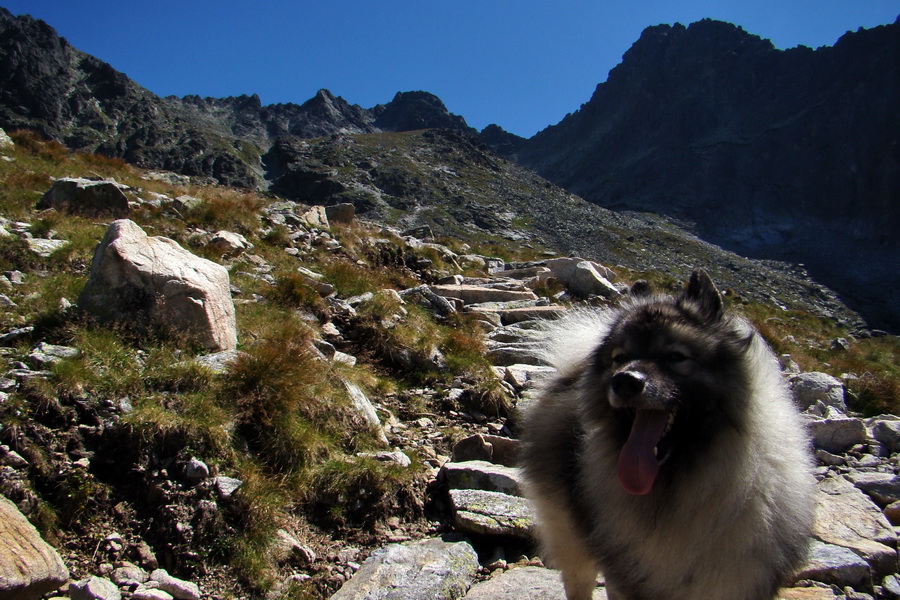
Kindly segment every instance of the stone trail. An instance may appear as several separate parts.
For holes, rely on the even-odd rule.
[[[900,599],[896,532],[893,524],[900,521],[900,418],[889,415],[867,420],[847,414],[843,382],[822,373],[785,372],[801,407],[805,408],[819,463],[817,471],[819,495],[815,539],[807,562],[795,576],[795,587],[782,590],[779,599]],[[565,598],[558,573],[544,567],[534,553],[532,512],[520,494],[514,458],[517,441],[506,437],[475,435],[458,442],[451,460],[442,466],[437,479],[446,487],[455,536],[450,542],[436,539],[389,546],[394,553],[403,548],[405,576],[397,575],[387,588],[365,583],[372,572],[388,568],[384,563],[390,552],[375,552],[334,599],[403,598],[413,600],[512,598],[521,599]],[[504,270],[495,270],[490,281],[434,286],[432,290],[454,302],[457,309],[477,313],[486,323],[488,350],[498,376],[525,402],[530,388],[554,369],[542,364],[535,350],[534,328],[541,316],[557,317],[566,310],[561,306],[536,296],[526,298],[527,290],[550,271],[540,265],[511,270],[512,278],[504,278]],[[462,592],[457,583],[445,595],[415,590],[420,571],[429,572],[435,568],[432,554],[419,558],[418,546],[431,543],[452,545],[459,556],[458,545],[469,544],[481,562],[462,561],[448,578],[468,577],[470,586]],[[584,273],[587,268],[575,268],[584,261],[576,260],[564,270],[558,263],[553,273]],[[509,315],[540,308],[522,320]],[[606,599],[601,580],[593,598]],[[605,301],[594,288],[589,295],[596,302]],[[376,588],[380,592],[367,595],[359,590]]]

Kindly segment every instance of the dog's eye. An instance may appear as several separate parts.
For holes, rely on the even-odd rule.
[[[677,351],[670,351],[664,355],[663,359],[667,362],[672,363],[680,363],[685,361],[689,359],[689,356],[681,352]]]
[[[613,364],[622,364],[628,361],[627,356],[624,350],[616,348],[618,349],[613,350],[611,354],[611,360]]]

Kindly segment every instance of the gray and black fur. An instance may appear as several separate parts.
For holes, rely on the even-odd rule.
[[[538,533],[550,565],[561,570],[568,600],[590,599],[599,570],[604,575],[610,600],[770,600],[804,557],[813,518],[813,482],[807,436],[781,376],[775,356],[748,323],[725,312],[718,292],[704,272],[695,271],[685,291],[678,297],[651,295],[644,285],[622,307],[604,312],[582,312],[555,326],[546,343],[548,359],[559,371],[546,382],[534,407],[525,414],[521,454],[527,496],[533,501],[538,517]]]

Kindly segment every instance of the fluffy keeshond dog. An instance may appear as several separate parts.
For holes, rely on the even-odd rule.
[[[582,312],[554,326],[547,344],[547,355],[558,371],[544,386],[523,421],[521,462],[526,496],[532,500],[537,514],[537,532],[549,565],[561,570],[567,600],[589,600],[602,571],[610,600],[769,600],[804,558],[814,517],[814,483],[808,439],[800,417],[783,382],[775,356],[747,321],[724,312],[721,296],[705,272],[697,270],[680,296],[653,295],[646,284],[633,286],[631,298],[614,310],[592,313]]]

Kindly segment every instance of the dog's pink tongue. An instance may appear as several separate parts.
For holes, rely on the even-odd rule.
[[[617,474],[623,489],[629,493],[642,495],[650,492],[656,477],[659,465],[654,450],[664,433],[669,415],[667,411],[657,410],[638,410],[628,439],[620,452],[617,468]]]

